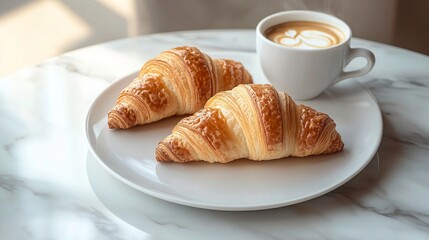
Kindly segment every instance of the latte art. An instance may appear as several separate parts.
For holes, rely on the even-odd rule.
[[[343,33],[338,29],[330,25],[317,22],[297,21],[292,22],[287,22],[276,25],[270,28],[265,32],[265,36],[272,41],[279,44],[290,47],[304,49],[314,49],[327,48],[338,44],[342,42],[345,38]]]
[[[333,36],[317,30],[310,29],[308,30],[303,30],[299,33],[294,30],[289,30],[282,35],[278,35],[274,37],[273,41],[280,44],[287,46],[293,47],[308,48],[324,48],[328,47],[333,46],[339,43],[338,39]]]

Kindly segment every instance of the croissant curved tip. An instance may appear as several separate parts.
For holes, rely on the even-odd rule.
[[[246,84],[253,84],[253,78],[251,74],[244,68],[245,74],[244,72],[245,76],[244,79],[245,79],[243,83]]]
[[[112,109],[108,114],[108,125],[109,129],[124,129],[128,128],[125,123],[125,122],[122,118],[120,114],[114,109]]]
[[[108,115],[108,124],[109,129],[124,129],[128,128],[124,125],[124,123],[121,124],[120,122],[121,122],[120,118],[115,113],[111,111]]]
[[[109,129],[115,129],[120,127],[116,124],[117,123],[113,121],[112,118],[108,117],[108,125]]]
[[[191,161],[193,161],[193,158],[190,152],[184,145],[183,139],[177,137],[173,135],[171,135],[159,143],[156,149],[156,158],[158,162],[172,162],[183,163]]]
[[[111,129],[126,129],[132,127],[136,125],[136,117],[134,112],[129,106],[121,104],[117,104],[117,105],[113,107],[113,108],[108,114],[108,127]]]
[[[335,130],[334,136],[331,141],[330,146],[330,147],[325,150],[322,154],[326,154],[338,152],[342,151],[344,147],[344,144],[339,133],[336,131]]]
[[[160,143],[159,143],[156,149],[156,160],[159,162],[169,162],[173,161],[171,157],[169,155],[166,147],[162,142]]]
[[[343,150],[344,146],[344,144],[341,138],[341,136],[336,130],[335,132],[335,136],[332,142],[332,143],[334,147],[334,152],[338,152]]]

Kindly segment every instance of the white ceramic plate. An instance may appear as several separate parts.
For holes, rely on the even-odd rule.
[[[115,82],[98,96],[93,103],[88,113],[86,125],[86,131],[91,151],[106,170],[121,181],[138,190],[155,197],[168,201],[189,206],[209,209],[239,211],[244,210],[253,210],[273,208],[297,203],[314,198],[335,189],[349,180],[366,166],[378,149],[382,134],[382,120],[380,110],[375,99],[361,84],[354,80],[348,80],[335,85],[316,99],[302,102],[330,115],[337,124],[337,128],[345,144],[344,151],[335,154],[302,158],[287,158],[278,160],[258,162],[240,160],[225,164],[210,164],[201,162],[182,164],[162,164],[155,161],[155,148],[162,139],[171,133],[172,127],[183,117],[172,117],[155,123],[126,130],[109,130],[107,126],[107,113],[114,104],[119,93],[134,77],[137,72]],[[252,74],[256,83],[266,82],[257,62],[256,55],[251,53],[227,52],[211,52],[211,56],[230,58],[241,61]]]

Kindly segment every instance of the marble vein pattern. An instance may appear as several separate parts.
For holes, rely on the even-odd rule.
[[[369,48],[375,53],[377,60],[375,67],[371,73],[358,79],[377,99],[383,114],[384,133],[377,157],[357,176],[341,187],[319,198],[284,208],[246,212],[228,212],[204,210],[177,205],[153,198],[128,187],[103,170],[88,151],[84,127],[86,114],[91,103],[100,92],[115,80],[138,70],[144,61],[163,50],[179,45],[196,45],[209,52],[215,50],[255,52],[255,35],[253,30],[216,31],[208,31],[159,34],[110,42],[70,52],[48,60],[36,66],[25,69],[0,80],[0,239],[228,239],[429,239],[429,156],[429,57],[382,44],[356,39],[352,42],[352,46]],[[352,64],[363,64],[358,60]]]

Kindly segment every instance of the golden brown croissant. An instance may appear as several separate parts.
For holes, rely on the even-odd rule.
[[[139,73],[138,77],[129,84],[126,88],[122,90],[113,109],[108,114],[108,124],[109,128],[120,128],[124,129],[152,122],[174,115],[191,114],[202,108],[208,99],[218,92],[231,89],[239,84],[252,83],[252,77],[241,63],[225,59],[213,59],[196,48],[186,47],[178,47],[163,52],[153,59],[145,63]]]
[[[156,151],[156,160],[161,161],[183,162],[203,160],[211,163],[216,162],[226,163],[236,159],[245,158],[253,160],[265,160],[276,159],[289,156],[296,156],[300,157],[312,155],[331,153],[342,150],[343,144],[340,136],[336,130],[334,121],[326,114],[319,112],[305,105],[298,105],[285,93],[279,92],[270,84],[249,84],[247,85],[240,85],[229,91],[218,93],[207,102],[204,108],[193,115],[183,119],[176,125],[171,134],[158,144]]]

